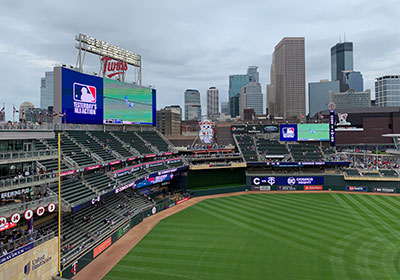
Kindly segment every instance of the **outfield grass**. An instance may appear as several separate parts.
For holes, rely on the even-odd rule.
[[[400,279],[399,267],[400,243],[400,197],[341,194],[302,194],[286,193],[284,194],[254,194],[205,200],[162,221],[106,275],[105,279],[308,279]]]

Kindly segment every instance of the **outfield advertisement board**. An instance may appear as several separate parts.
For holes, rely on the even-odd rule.
[[[252,186],[252,190],[255,191],[269,191],[271,190],[271,186]]]
[[[296,186],[278,186],[278,187],[277,189],[281,191],[295,191],[297,190]]]
[[[373,188],[373,192],[389,193],[394,193],[396,192],[396,188],[394,187],[375,187],[377,188]]]
[[[367,187],[357,186],[346,186],[346,191],[350,191],[363,192],[367,192],[368,190],[368,188]]]
[[[320,185],[322,186],[324,182],[324,177],[320,176],[316,177],[296,177],[298,176],[290,177],[280,177],[271,176],[267,177],[252,177],[252,185],[258,186],[269,185],[269,186],[278,185],[284,186],[289,185],[304,185],[308,186],[313,185]]]
[[[312,186],[307,185],[302,189],[307,190],[323,190],[323,186],[322,185],[318,185]]]
[[[61,112],[59,112],[63,122],[67,123],[86,124],[129,124],[156,125],[156,90],[151,88],[140,87],[134,84],[108,79],[86,74],[70,69],[62,67],[60,72],[61,74]],[[54,92],[58,95],[59,91]]]

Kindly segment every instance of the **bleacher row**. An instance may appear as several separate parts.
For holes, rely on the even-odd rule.
[[[344,171],[347,176],[350,177],[399,177],[399,173],[396,170],[392,169],[381,169],[372,171],[368,171],[353,169],[345,169]]]
[[[325,156],[319,146],[309,143],[303,143],[299,142],[295,144],[288,144],[280,143],[279,141],[262,137],[247,135],[235,135],[236,141],[245,160],[254,162],[261,161],[261,162],[273,159],[282,159],[286,158],[290,161],[322,161]]]
[[[62,241],[61,245],[63,262],[66,263],[86,248],[91,244],[97,241],[104,235],[108,233],[126,220],[132,217],[144,209],[151,207],[154,203],[142,195],[137,191],[132,189],[128,189],[120,193],[106,198],[95,206],[91,206],[84,209],[75,214],[64,216],[61,231],[62,237]],[[57,219],[51,219],[38,227],[44,230],[58,233],[57,224]]]
[[[61,147],[63,156],[71,159],[72,161],[63,160],[61,168],[63,170],[70,168],[74,168],[93,165],[100,161],[105,162],[136,156],[165,152],[170,152],[168,143],[155,131],[130,131],[126,132],[120,131],[65,131],[55,131],[56,137],[53,139],[46,139],[43,143],[38,141],[36,147],[44,150],[48,148],[57,149],[58,145],[57,134],[61,132]],[[45,167],[47,171],[58,169],[58,164],[56,160],[43,160],[38,163]],[[73,164],[75,166],[68,166]]]
[[[111,174],[100,172],[91,173],[83,176],[82,180],[75,178],[62,181],[61,190],[62,199],[69,204],[78,204],[78,202],[82,203],[95,197],[113,190],[114,188],[123,186],[145,175],[163,170],[172,169],[183,165],[183,160],[176,160],[176,162],[169,164],[167,162],[163,162],[158,165],[147,168],[143,167],[140,169],[116,178],[113,178]],[[58,185],[54,184],[49,187],[54,193],[58,194]]]

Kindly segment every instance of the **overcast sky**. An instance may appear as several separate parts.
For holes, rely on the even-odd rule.
[[[55,65],[62,63],[75,65],[77,54],[74,40],[75,34],[82,33],[127,49],[142,55],[143,85],[154,85],[157,89],[157,108],[172,104],[183,104],[183,93],[186,88],[195,88],[200,90],[202,97],[203,115],[205,111],[205,92],[211,85],[220,89],[220,101],[227,101],[229,74],[245,73],[249,65],[259,66],[265,106],[265,86],[269,81],[269,71],[273,49],[283,36],[304,36],[306,47],[306,83],[330,78],[330,47],[337,43],[340,35],[346,34],[346,40],[354,42],[354,69],[362,72],[366,88],[374,89],[373,82],[375,77],[388,74],[400,74],[400,4],[396,0],[366,1],[359,0],[345,1],[309,1],[288,0],[284,1],[224,1],[192,1],[186,0],[148,1],[8,1],[0,0],[0,102],[6,104],[7,119],[12,119],[12,106],[28,101],[40,106],[40,78]],[[93,55],[87,55],[84,71],[99,72],[99,59]]]

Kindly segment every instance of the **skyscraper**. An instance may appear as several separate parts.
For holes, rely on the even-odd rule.
[[[262,114],[263,112],[263,100],[261,84],[257,82],[251,82],[245,86],[241,88],[240,94],[239,109],[240,116],[243,121],[244,117],[244,110],[247,109],[254,109],[255,114]]]
[[[375,87],[376,107],[400,107],[400,75],[388,75],[386,76],[379,77],[375,79]]]
[[[266,96],[267,94],[266,106],[268,113],[268,115],[275,115],[276,113],[276,106],[275,91],[274,93],[275,87],[275,70],[274,55],[272,58],[272,61],[270,69],[270,84],[267,85],[266,90]]]
[[[196,119],[201,120],[201,109],[200,96],[200,92],[196,89],[187,89],[184,94],[185,114],[185,120],[191,120]]]
[[[353,42],[340,42],[331,48],[331,80],[333,81],[340,80],[340,88],[342,92],[343,85],[343,76],[342,71],[353,71]]]
[[[247,72],[247,74],[240,74],[230,75],[229,78],[229,99],[230,113],[231,117],[235,117],[239,115],[239,99],[240,89],[244,86],[248,84],[250,82],[259,82],[259,77],[258,66],[249,66]]]
[[[215,87],[210,87],[207,91],[207,115],[208,119],[214,120],[218,117],[219,113],[219,92],[217,88]]]
[[[157,111],[157,129],[163,134],[169,136],[173,136],[180,135],[181,131],[181,107],[178,105],[171,105]]]
[[[53,101],[54,73],[53,71],[47,71],[49,72],[45,72],[45,77],[41,78],[40,95],[40,108],[44,108],[46,109],[50,106],[54,106]]]
[[[330,101],[330,91],[336,92],[340,92],[339,81],[322,80],[319,82],[311,82],[308,84],[309,104],[309,114],[311,118],[317,113],[324,110],[328,110],[328,105]]]
[[[268,92],[268,105],[274,109],[275,116],[279,116],[288,119],[299,118],[306,113],[305,84],[305,58],[304,37],[284,37],[275,47],[273,57],[273,65],[274,79],[271,79]]]
[[[341,90],[342,91],[346,91],[350,89],[351,89],[357,92],[361,92],[364,91],[363,82],[363,77],[360,71],[342,71],[342,79],[343,84]]]
[[[229,109],[229,102],[221,102],[221,113],[227,115],[229,115],[230,114]]]

